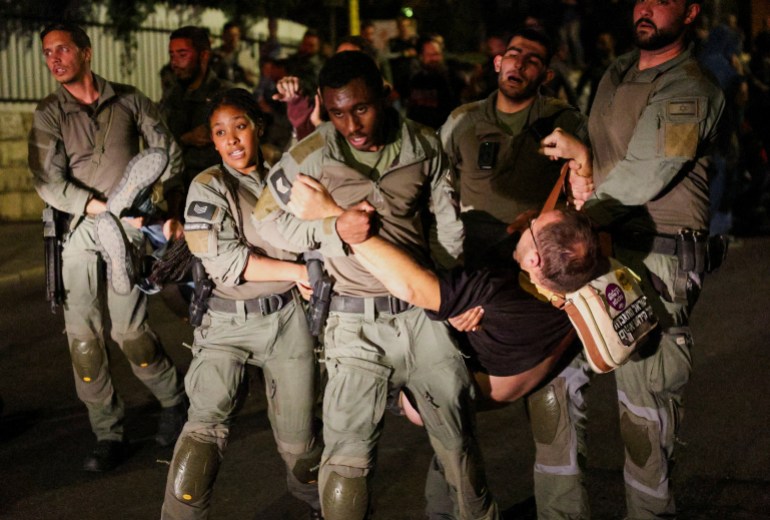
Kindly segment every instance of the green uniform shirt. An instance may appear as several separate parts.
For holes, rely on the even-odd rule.
[[[289,199],[290,184],[300,172],[318,179],[342,207],[349,207],[365,199],[375,207],[380,217],[380,235],[405,249],[419,262],[427,266],[432,265],[432,259],[444,266],[449,266],[459,258],[462,250],[463,228],[460,220],[449,168],[433,130],[408,120],[402,120],[393,112],[388,112],[388,124],[400,125],[401,149],[391,164],[387,165],[378,179],[373,180],[346,164],[342,147],[347,145],[331,123],[323,124],[312,134],[292,148],[270,172],[269,185],[279,206],[285,209]],[[346,250],[336,233],[334,220],[303,222],[284,213],[276,216],[282,234],[300,250],[319,249],[326,257],[326,267],[335,280],[335,292],[355,296],[375,296],[388,294],[386,289],[352,256],[346,257]]]
[[[708,153],[716,138],[718,122],[724,107],[724,97],[718,86],[704,74],[689,49],[678,56],[658,66],[627,76],[627,72],[638,64],[639,52],[634,51],[618,58],[610,67],[601,80],[591,111],[589,130],[594,159],[595,193],[585,206],[585,211],[600,224],[646,233],[675,233],[684,227],[699,230],[708,229]]]
[[[120,181],[129,162],[140,150],[140,138],[148,147],[159,147],[168,150],[170,162],[162,177],[165,191],[181,189],[181,152],[164,123],[155,104],[134,87],[111,82],[93,73],[95,86],[100,96],[94,105],[82,105],[63,86],[41,101],[35,111],[29,139],[28,160],[36,190],[45,202],[58,209],[73,215],[83,215],[90,195],[105,200]],[[104,151],[100,154],[94,152],[98,126],[104,129]]]
[[[225,165],[212,167],[201,173],[194,179],[189,188],[185,213],[185,237],[192,253],[200,258],[207,272],[216,285],[213,295],[228,299],[245,300],[276,293],[283,293],[295,285],[291,281],[247,282],[241,278],[250,254],[254,253],[281,260],[296,261],[297,255],[285,251],[266,241],[255,228],[250,217],[252,209],[264,192],[266,184],[256,172],[245,176]]]

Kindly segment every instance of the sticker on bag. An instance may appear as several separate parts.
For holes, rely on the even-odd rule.
[[[564,308],[576,330],[583,345],[587,360],[593,371],[600,373],[610,372],[625,363],[641,343],[657,326],[658,321],[647,298],[639,285],[639,277],[629,269],[614,259],[610,258],[610,269],[605,274],[594,279],[577,291],[566,294]]]

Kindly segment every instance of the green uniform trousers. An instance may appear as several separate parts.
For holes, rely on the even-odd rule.
[[[689,327],[689,315],[699,295],[702,283],[702,274],[680,270],[675,256],[641,252],[615,247],[615,257],[642,277],[641,285],[659,319],[659,333],[651,338],[629,361],[614,372],[617,385],[621,434],[625,447],[624,476],[628,519],[642,519],[672,517],[676,510],[669,480],[675,441],[682,413],[682,394],[692,369],[691,351],[693,343]],[[583,460],[577,453],[584,454],[585,405],[582,394],[589,382],[589,371],[581,355],[549,384],[528,399],[536,442],[535,493],[539,518],[587,518],[589,509],[578,462]]]
[[[77,395],[87,406],[92,429],[98,440],[123,440],[124,404],[112,385],[109,366],[109,358],[104,339],[104,309],[108,310],[111,324],[111,336],[128,358],[132,371],[148,388],[164,407],[174,406],[182,401],[184,395],[180,378],[175,368],[147,323],[147,297],[135,287],[128,296],[114,293],[106,282],[105,266],[96,248],[94,218],[84,217],[67,237],[63,249],[62,272],[65,292],[64,319],[73,365]],[[137,229],[124,224],[125,233],[136,249],[144,248],[144,235]]]
[[[162,513],[162,519],[204,519],[209,517],[210,500],[218,469],[228,442],[231,424],[239,403],[239,391],[243,382],[246,364],[256,365],[263,370],[266,387],[267,410],[279,453],[287,466],[287,480],[290,492],[316,509],[320,508],[317,485],[317,470],[320,459],[321,447],[314,434],[314,407],[316,399],[317,364],[315,360],[313,340],[308,331],[305,315],[295,291],[294,300],[273,314],[247,313],[242,301],[237,301],[236,313],[220,312],[209,310],[202,325],[195,330],[192,361],[185,379],[185,384],[190,403],[188,419],[177,442],[168,476]]]
[[[474,434],[471,381],[462,357],[444,324],[429,320],[422,309],[415,308],[396,314],[374,312],[373,298],[366,298],[365,313],[330,312],[325,334],[325,357],[328,376],[323,405],[324,433],[325,446],[318,480],[325,520],[356,520],[366,514],[368,495],[367,479],[374,468],[378,441],[381,434],[389,389],[403,387],[411,394],[422,416],[432,446],[442,466],[462,519],[493,518],[497,508],[487,489],[483,467]],[[359,494],[355,497],[344,496],[353,489]],[[354,501],[363,501],[363,507],[353,505]],[[351,509],[356,511],[356,517],[349,513]]]

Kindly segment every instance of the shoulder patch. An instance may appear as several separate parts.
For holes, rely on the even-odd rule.
[[[270,175],[268,181],[277,197],[283,205],[287,205],[290,201],[292,184],[288,179],[283,169],[279,169]]]
[[[191,253],[198,255],[211,255],[216,254],[217,249],[216,234],[211,224],[205,223],[185,223],[184,228],[185,233],[184,236]]]
[[[263,191],[256,204],[253,210],[253,215],[256,220],[261,221],[273,212],[280,209],[278,204],[273,196],[272,191],[268,189]]]
[[[696,99],[684,99],[682,100],[677,100],[669,101],[666,107],[668,117],[675,116],[698,116],[698,104]]]
[[[213,220],[219,208],[213,204],[200,201],[192,201],[187,209],[186,216],[189,217],[193,217],[208,220]]]
[[[290,149],[288,153],[289,153],[297,164],[301,164],[310,154],[322,148],[325,144],[324,138],[320,132],[315,132]]]

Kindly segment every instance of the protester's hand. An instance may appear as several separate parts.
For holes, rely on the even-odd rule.
[[[451,318],[448,321],[454,328],[461,332],[475,332],[481,329],[480,323],[485,312],[481,306],[477,306],[470,309],[461,314]]]
[[[374,207],[370,205],[367,201],[363,201],[350,208],[337,217],[336,230],[341,240],[346,243],[352,245],[360,243],[364,241],[370,237],[374,228],[372,221],[375,214]]]
[[[276,83],[276,87],[277,93],[272,96],[275,101],[288,102],[299,96],[301,94],[300,89],[300,81],[298,77],[294,76],[285,76]]]
[[[299,174],[294,182],[292,186],[290,200],[287,206],[290,212],[297,217],[304,220],[316,220],[341,215],[344,210],[340,208],[326,189],[321,183],[311,177],[307,176],[303,174]]]
[[[163,234],[167,241],[181,239],[184,235],[184,226],[178,219],[170,218],[164,222],[162,229]]]
[[[201,148],[209,145],[212,143],[210,133],[206,125],[200,125],[185,133],[180,137],[180,141],[185,145]]]

